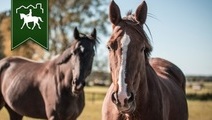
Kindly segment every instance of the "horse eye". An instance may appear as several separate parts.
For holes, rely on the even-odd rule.
[[[111,51],[111,47],[108,45],[107,44],[107,48],[110,52]]]
[[[142,47],[141,50],[142,53],[145,49],[145,47]]]

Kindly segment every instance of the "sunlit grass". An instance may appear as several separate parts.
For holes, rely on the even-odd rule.
[[[212,120],[212,101],[188,101],[189,113],[189,120]]]
[[[79,120],[101,120],[101,113],[102,101],[95,101],[94,103],[90,101],[88,101],[82,113],[78,119]]]

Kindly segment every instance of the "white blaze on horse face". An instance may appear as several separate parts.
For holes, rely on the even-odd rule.
[[[81,45],[80,44],[80,49],[83,54],[85,48]]]
[[[125,33],[122,39],[121,40],[122,53],[121,56],[121,63],[119,71],[118,86],[119,86],[118,89],[118,98],[121,103],[121,105],[124,105],[124,101],[126,98],[130,98],[127,95],[127,84],[125,82],[126,74],[125,76],[126,70],[126,64],[127,56],[128,46],[130,42],[130,40],[129,36]]]

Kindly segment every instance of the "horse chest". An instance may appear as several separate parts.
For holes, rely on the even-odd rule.
[[[56,106],[56,111],[58,111],[59,116],[69,116],[67,117],[77,116],[81,113],[83,109],[85,104],[84,97],[84,93],[83,93],[78,96],[74,96],[67,92],[68,91],[64,91],[61,93],[61,97],[60,95],[59,100]]]

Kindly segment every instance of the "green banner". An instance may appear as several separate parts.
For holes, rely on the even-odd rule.
[[[11,44],[12,44],[11,48],[12,50],[16,48],[25,42],[29,40],[31,40],[47,50],[49,49],[48,32],[48,0],[13,0],[11,1],[12,17],[12,40]]]

